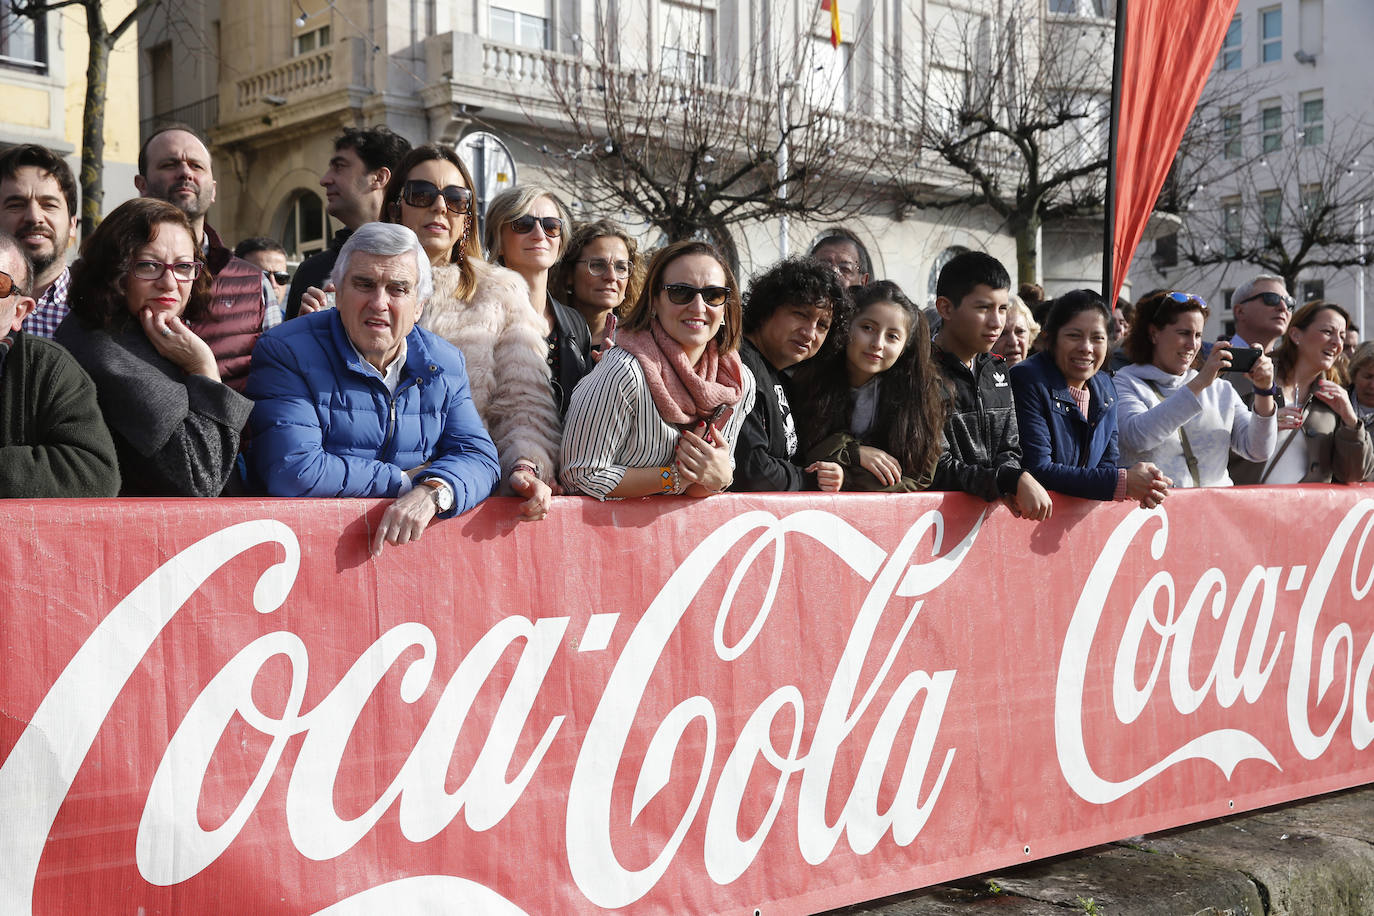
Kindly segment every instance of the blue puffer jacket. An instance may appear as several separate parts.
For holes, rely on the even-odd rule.
[[[246,394],[255,401],[249,424],[252,436],[247,456],[250,469],[272,496],[395,497],[402,487],[406,470],[431,461],[423,476],[441,478],[453,488],[456,504],[446,516],[467,510],[489,495],[498,481],[497,452],[472,403],[463,357],[455,347],[417,326],[406,337],[407,355],[394,397],[353,348],[336,310],[329,309],[290,321],[261,336],[254,350]]]
[[[1111,500],[1117,484],[1119,452],[1115,386],[1107,373],[1099,371],[1087,381],[1090,392],[1089,417],[1085,420],[1068,390],[1068,383],[1047,352],[1041,352],[1013,367],[1010,372],[1023,457],[1022,464],[1046,489],[1084,498]]]

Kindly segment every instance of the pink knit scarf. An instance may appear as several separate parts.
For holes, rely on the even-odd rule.
[[[655,318],[649,331],[620,332],[616,344],[636,357],[642,369],[658,412],[667,423],[680,426],[708,416],[722,404],[737,405],[742,395],[742,362],[736,352],[720,355],[717,341],[711,341],[695,367],[690,364],[681,345],[670,337]]]

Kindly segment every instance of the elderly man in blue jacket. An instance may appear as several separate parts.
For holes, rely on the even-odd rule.
[[[371,542],[372,554],[379,554],[384,543],[400,544],[419,539],[430,521],[469,510],[492,492],[499,474],[496,450],[472,402],[463,357],[455,347],[416,325],[433,287],[430,264],[414,232],[397,224],[370,223],[358,229],[341,249],[333,270],[337,306],[279,326],[261,337],[254,350],[246,394],[256,401],[250,420],[249,466],[272,496],[393,497]]]

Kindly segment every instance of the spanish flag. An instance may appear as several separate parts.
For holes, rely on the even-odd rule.
[[[830,12],[830,21],[831,41],[832,47],[838,48],[842,41],[840,19],[840,15],[838,5],[839,0],[821,0],[821,10]]]

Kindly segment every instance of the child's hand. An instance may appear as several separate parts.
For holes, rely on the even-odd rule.
[[[1015,499],[1019,517],[1040,521],[1049,519],[1052,513],[1052,504],[1049,494],[1029,472],[1023,472],[1019,478]]]
[[[805,468],[806,473],[816,473],[818,489],[824,492],[838,492],[843,484],[844,473],[842,466],[834,462],[824,461],[817,461]]]
[[[893,486],[901,479],[901,467],[899,463],[894,457],[882,450],[872,446],[860,445],[859,450],[860,464],[885,486]]]

